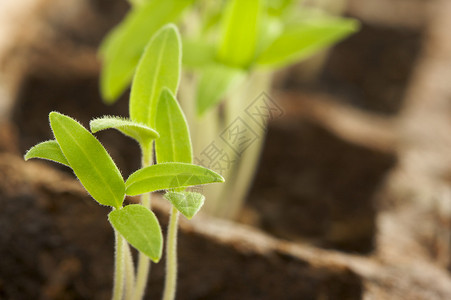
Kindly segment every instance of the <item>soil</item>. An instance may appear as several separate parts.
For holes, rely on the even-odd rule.
[[[351,144],[340,139],[314,124],[304,121],[300,121],[287,127],[277,123],[269,127],[261,162],[249,198],[248,207],[257,213],[261,227],[276,236],[291,240],[307,242],[317,246],[367,254],[373,250],[376,231],[376,219],[378,207],[377,193],[387,174],[395,166],[396,160],[395,156],[378,152]],[[280,145],[289,145],[289,147],[280,147]]]
[[[0,245],[0,256],[4,258],[0,262],[0,294],[3,299],[108,299],[111,293],[113,250],[114,243],[112,231],[106,219],[108,209],[97,205],[84,191],[63,188],[57,191],[46,183],[40,183],[32,176],[40,173],[52,180],[59,176],[70,182],[70,176],[63,173],[52,173],[45,164],[30,165],[21,161],[20,157],[1,155],[0,173],[2,178],[0,204],[3,209],[0,214]],[[284,299],[316,299],[323,297],[330,299],[361,299],[362,282],[353,272],[339,268],[333,269],[312,266],[309,262],[285,255],[277,254],[263,255],[215,242],[197,233],[181,231],[179,238],[179,299],[275,299],[283,295]],[[161,297],[161,288],[163,284],[163,264],[153,265],[147,300]],[[167,222],[167,215],[160,210],[158,216],[164,227]],[[36,169],[30,175],[26,169]]]

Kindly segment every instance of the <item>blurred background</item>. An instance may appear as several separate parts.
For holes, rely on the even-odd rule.
[[[444,0],[386,0],[306,1],[301,4],[360,20],[360,29],[331,48],[320,52],[307,60],[277,71],[272,78],[272,87],[263,91],[279,112],[259,137],[263,144],[261,156],[242,208],[233,215],[233,221],[257,229],[274,238],[298,245],[307,245],[319,253],[333,253],[352,257],[352,276],[339,273],[338,278],[302,273],[303,281],[328,282],[291,296],[262,294],[236,294],[240,283],[224,284],[234,271],[220,272],[221,265],[210,262],[219,273],[208,281],[193,294],[181,294],[180,299],[299,299],[299,295],[309,299],[450,299],[451,149],[451,2]],[[99,77],[101,62],[97,54],[99,44],[112,27],[120,22],[130,8],[125,0],[0,0],[0,258],[0,299],[27,299],[39,295],[38,299],[108,299],[112,258],[101,254],[112,249],[112,234],[105,219],[105,209],[96,207],[79,189],[67,169],[47,163],[22,163],[22,156],[33,144],[52,138],[47,119],[49,112],[55,110],[72,116],[86,126],[90,119],[104,115],[128,115],[128,90],[114,105],[104,105],[99,92]],[[126,177],[140,166],[139,149],[135,143],[115,132],[106,132],[98,135]],[[407,278],[404,287],[372,281],[370,272],[357,271],[376,266],[398,271],[394,277]],[[197,263],[195,254],[181,254],[181,264]],[[208,241],[182,233],[181,244],[191,239],[205,246]],[[161,285],[163,270],[157,266],[153,280]],[[229,257],[215,244],[194,252],[212,250]],[[273,257],[268,265],[277,265],[289,258]],[[265,282],[252,279],[255,289],[262,288]],[[190,274],[181,269],[180,281]],[[322,288],[329,298],[320,298]],[[248,255],[234,260],[248,261]],[[293,289],[280,283],[281,289]],[[281,267],[281,273],[290,269]]]

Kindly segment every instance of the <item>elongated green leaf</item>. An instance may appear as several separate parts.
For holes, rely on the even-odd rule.
[[[187,68],[196,69],[201,68],[207,65],[215,62],[215,48],[211,45],[201,40],[197,40],[183,39],[183,53],[182,62],[184,67]]]
[[[167,87],[175,94],[177,90],[179,82],[181,69],[181,42],[178,30],[172,23],[161,28],[154,36],[147,47],[140,61],[133,81],[130,102],[130,115],[132,120],[154,127],[156,106],[163,87]]]
[[[331,45],[350,34],[356,31],[358,27],[357,21],[351,19],[337,18],[328,18],[322,17],[313,20],[288,26],[280,36],[265,50],[261,54],[257,59],[256,63],[261,66],[273,68],[280,68],[301,60]]]
[[[230,0],[227,5],[222,25],[222,39],[218,51],[218,59],[222,62],[231,66],[247,68],[254,59],[256,46],[258,38],[260,15],[262,11],[261,5],[262,0]]]
[[[177,162],[192,163],[192,152],[191,141],[187,122],[181,108],[171,91],[166,88],[164,88],[161,93],[157,108],[156,117],[156,129],[161,133],[161,137],[157,139],[155,143],[156,157],[158,163],[173,162]]]
[[[117,208],[121,207],[125,196],[125,188],[123,179],[117,167],[110,156],[101,144],[93,135],[77,122],[69,117],[53,111],[49,116],[51,126],[56,139],[63,153],[74,172],[83,185],[93,198],[101,204],[111,206]]]
[[[132,174],[126,182],[126,193],[131,196],[160,190],[198,185],[219,182],[224,182],[224,179],[218,174],[206,168],[191,164],[171,162],[167,163],[162,163],[150,166],[139,170]]]
[[[200,209],[203,205],[205,200],[205,196],[199,193],[191,192],[168,192],[163,196],[172,203],[172,205],[176,207],[178,211],[182,213],[186,218],[191,219]]]
[[[108,218],[113,227],[135,248],[146,255],[156,263],[160,260],[162,253],[163,239],[161,229],[157,219],[153,212],[141,205],[133,204],[135,205],[128,205],[123,208],[113,210],[108,216]]]
[[[162,1],[148,1],[132,8],[123,21],[109,33],[102,43],[99,52],[102,58],[103,64],[101,75],[101,91],[103,99],[108,103],[113,103],[125,90],[128,86],[133,76],[134,71],[146,45],[156,31],[164,25],[170,22],[176,22],[179,18],[181,14],[189,4],[193,2],[192,0],[166,0]]]
[[[202,71],[198,86],[196,101],[196,108],[198,116],[202,116],[207,111],[215,105],[219,103],[222,98],[230,91],[237,87],[241,83],[246,79],[246,72],[241,69],[230,67],[220,64],[215,64],[207,67]]]
[[[117,129],[124,134],[136,140],[141,144],[148,144],[153,140],[159,137],[158,132],[147,126],[136,122],[118,117],[106,116],[99,118],[90,121],[90,128],[93,133],[103,130],[111,128]]]
[[[29,149],[23,158],[26,160],[33,158],[39,158],[53,161],[70,167],[68,162],[56,140],[50,140],[38,144]]]

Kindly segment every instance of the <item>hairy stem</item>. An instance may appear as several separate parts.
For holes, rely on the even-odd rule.
[[[112,300],[122,300],[123,296],[124,278],[124,240],[118,231],[114,230],[115,234],[115,242],[116,240],[115,249],[115,269],[114,282],[113,293]]]
[[[163,296],[163,300],[171,300],[175,299],[176,290],[177,272],[177,239],[178,219],[179,213],[177,209],[173,206],[172,206],[168,229],[167,235],[166,250],[166,269],[165,284]]]
[[[128,299],[132,299],[134,293],[135,285],[135,273],[133,259],[129,244],[125,241],[125,248],[124,246],[125,256],[125,298]]]
[[[143,298],[145,291],[150,271],[150,261],[148,257],[144,254],[140,252],[138,258],[137,276],[136,281],[135,289],[132,300],[139,300]],[[147,146],[141,145],[142,149],[142,167],[146,167],[152,165],[152,161],[153,149],[152,144]],[[141,203],[145,208],[151,209],[151,196],[150,192],[145,194],[141,195]]]

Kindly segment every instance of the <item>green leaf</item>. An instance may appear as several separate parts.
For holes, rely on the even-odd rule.
[[[313,20],[310,20],[288,26],[276,40],[266,49],[265,49],[257,59],[256,64],[266,67],[275,68],[281,68],[288,65],[306,58],[344,38],[358,29],[358,22],[352,19],[319,17]]]
[[[122,22],[109,33],[100,46],[99,53],[102,59],[103,64],[101,72],[101,91],[103,99],[108,103],[114,103],[117,99],[125,90],[128,86],[133,76],[134,71],[137,65],[145,47],[155,32],[164,25],[170,22],[176,22],[187,6],[193,2],[192,0],[167,0],[163,1],[147,1],[141,5],[134,6],[130,11]]]
[[[173,162],[177,162],[192,163],[192,152],[191,141],[187,122],[180,106],[172,93],[169,89],[164,88],[161,93],[156,112],[156,129],[161,133],[161,137],[155,141],[156,159],[158,163]]]
[[[205,68],[201,74],[198,85],[196,101],[196,107],[197,115],[201,116],[212,107],[220,102],[220,101],[227,93],[235,88],[245,80],[246,76],[246,72],[241,69],[230,67],[220,64],[216,64]]]
[[[122,133],[138,141],[139,145],[144,145],[148,144],[153,140],[159,137],[159,133],[146,125],[142,124],[118,117],[105,116],[90,121],[90,128],[93,133],[106,129],[113,128],[118,130]]]
[[[56,139],[63,153],[74,172],[83,185],[93,198],[101,204],[111,206],[117,208],[121,207],[125,196],[125,188],[123,179],[117,167],[110,156],[105,149],[93,135],[77,122],[69,117],[56,112],[51,112],[49,116],[51,126]]]
[[[183,39],[183,53],[182,62],[184,67],[194,69],[200,68],[209,64],[213,63],[215,60],[215,48],[211,45],[201,40],[197,40]]]
[[[218,174],[206,168],[191,164],[172,162],[167,163],[162,163],[154,165],[141,169],[130,175],[126,182],[126,194],[132,196],[154,191],[168,189],[192,186],[218,182],[224,182],[224,179]]]
[[[191,192],[169,192],[164,195],[164,197],[171,202],[174,207],[187,218],[190,219],[198,212],[203,205],[205,200],[205,196],[199,193]]]
[[[114,210],[108,214],[108,218],[113,227],[134,247],[138,250],[143,253],[155,262],[159,261],[162,254],[163,238],[160,226],[156,217],[153,212],[141,205],[136,204],[132,204],[119,209]]]
[[[167,87],[175,94],[177,90],[180,78],[181,68],[181,42],[179,33],[177,28],[174,24],[169,24],[160,29],[154,36],[147,47],[139,63],[132,85],[130,101],[130,115],[132,120],[154,127],[156,106],[163,87]]]
[[[294,5],[299,1],[293,0],[270,0],[272,1],[267,1],[267,7],[268,13],[272,16],[281,16],[287,12],[288,10],[292,10]]]
[[[68,162],[61,149],[57,141],[53,140],[49,140],[38,144],[29,149],[23,158],[26,160],[33,158],[39,158],[53,161],[64,165],[70,167]]]
[[[251,64],[254,59],[259,29],[260,15],[262,11],[261,4],[262,0],[230,0],[225,10],[225,14],[222,24],[222,39],[218,51],[218,59],[222,62],[230,66],[246,68]]]

